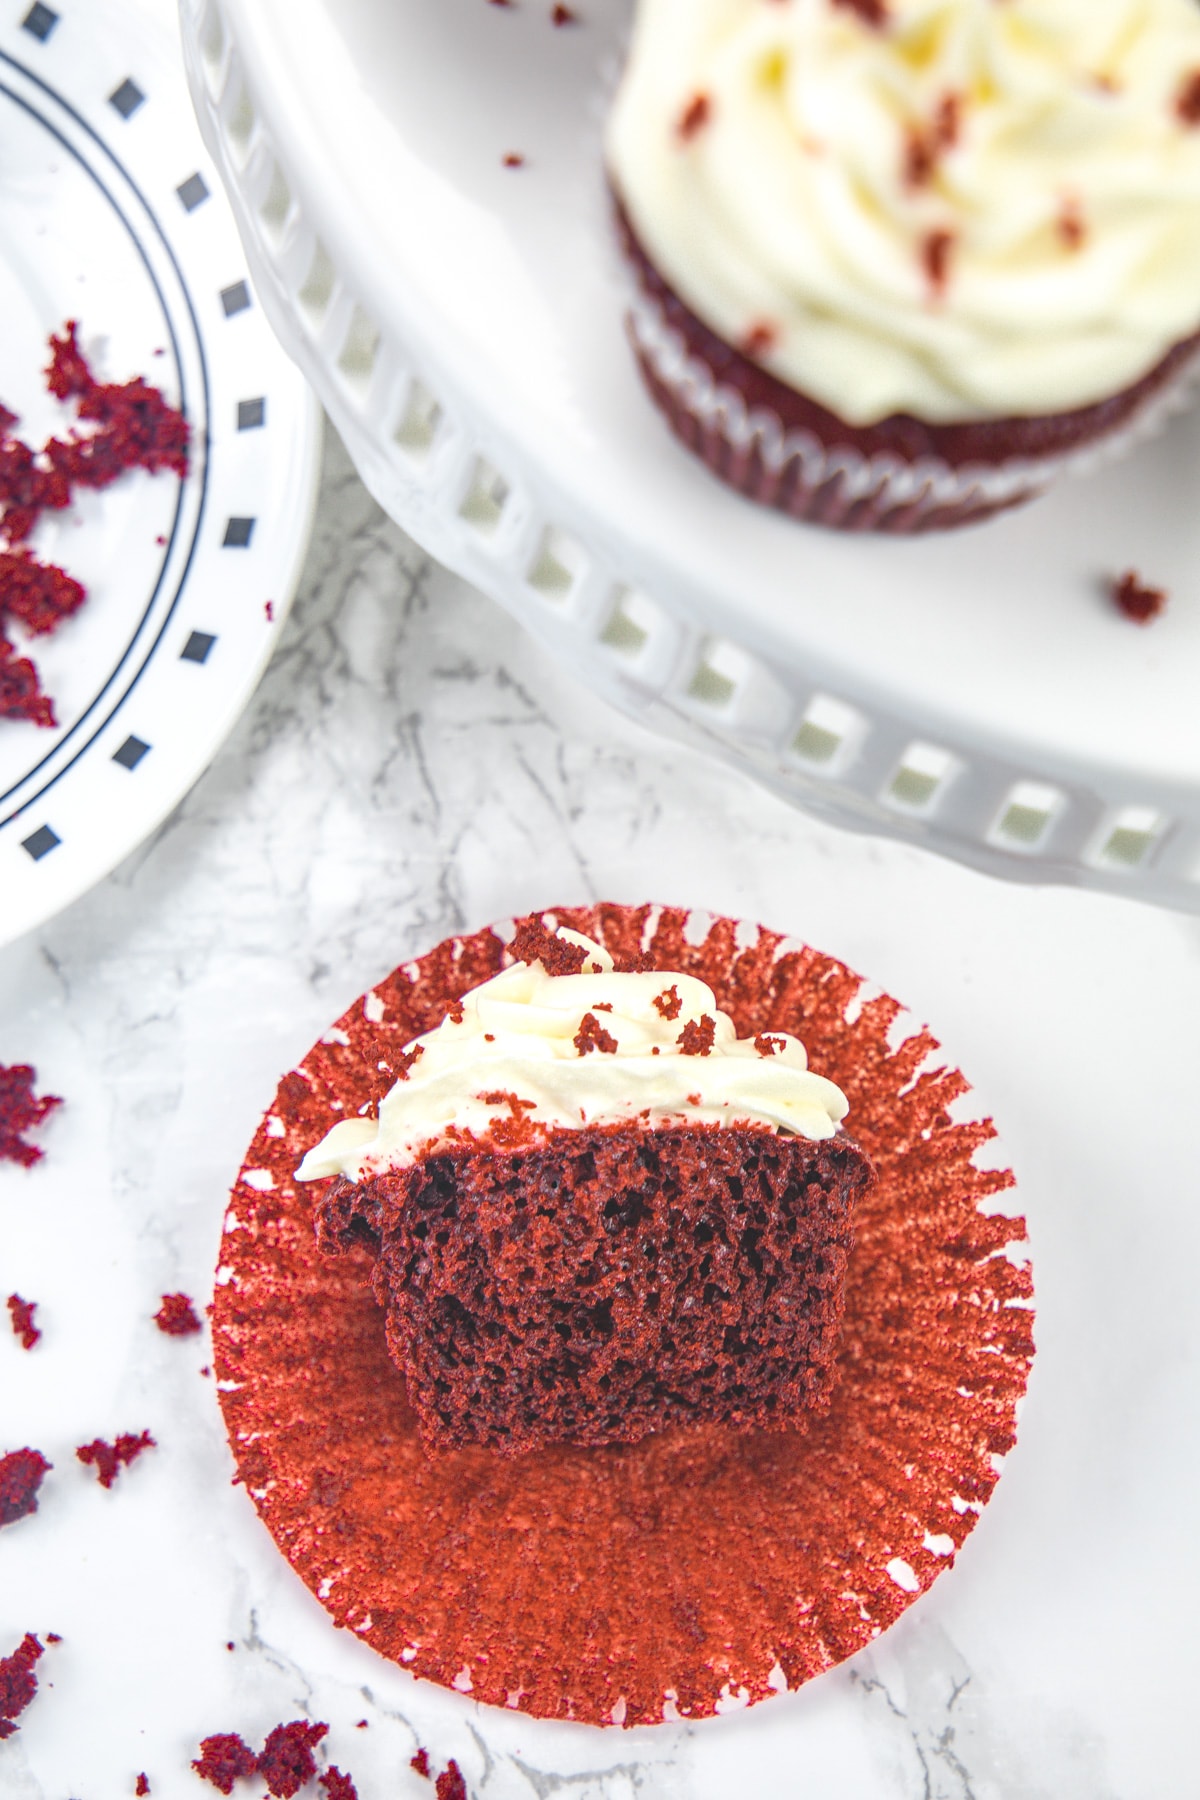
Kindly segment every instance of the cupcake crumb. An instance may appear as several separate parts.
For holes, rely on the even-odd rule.
[[[328,1725],[301,1719],[276,1726],[268,1735],[262,1752],[257,1760],[257,1774],[266,1781],[269,1793],[281,1800],[290,1800],[317,1772],[312,1750],[329,1731]]]
[[[183,1293],[163,1294],[160,1308],[153,1316],[158,1329],[167,1336],[185,1336],[200,1333],[202,1326],[189,1296]]]
[[[711,1015],[705,1014],[698,1019],[690,1020],[686,1022],[678,1040],[679,1047],[684,1055],[706,1056],[711,1053],[715,1039],[715,1020]]]
[[[329,1800],[358,1800],[357,1788],[351,1777],[332,1764],[319,1778],[319,1786],[324,1789]]]
[[[40,1148],[25,1141],[25,1133],[42,1123],[51,1111],[63,1103],[58,1096],[34,1097],[33,1085],[37,1078],[35,1069],[30,1065],[0,1066],[0,1160],[9,1160],[29,1168],[45,1154]]]
[[[232,1794],[235,1780],[252,1776],[257,1772],[258,1760],[255,1754],[239,1735],[223,1733],[211,1735],[201,1741],[199,1758],[193,1759],[191,1766],[201,1778],[209,1782],[226,1795]]]
[[[833,6],[855,13],[863,23],[875,29],[883,28],[888,23],[888,9],[885,0],[832,0]]]
[[[36,1696],[39,1681],[33,1671],[36,1663],[44,1653],[43,1646],[36,1635],[27,1632],[15,1651],[10,1655],[0,1660],[0,1740],[10,1737],[18,1730],[16,1721]]]
[[[1114,602],[1122,615],[1133,622],[1144,625],[1158,617],[1166,607],[1168,596],[1166,589],[1153,587],[1145,583],[1133,569],[1125,572],[1113,582],[1111,591]]]
[[[939,296],[944,293],[948,281],[950,257],[956,235],[948,229],[940,228],[928,232],[922,241],[921,254],[923,267],[934,295]]]
[[[514,960],[530,964],[539,963],[549,976],[575,975],[582,972],[586,956],[585,948],[560,937],[549,929],[538,915],[530,915],[519,924],[509,947]]]
[[[445,1770],[436,1778],[436,1800],[469,1800],[465,1780],[455,1760],[452,1759]]]
[[[1200,68],[1190,72],[1185,78],[1178,92],[1175,105],[1176,115],[1187,128],[1194,128],[1200,125]]]
[[[607,1054],[616,1054],[618,1047],[617,1039],[604,1029],[593,1012],[588,1012],[583,1015],[579,1029],[575,1035],[573,1041],[581,1057],[595,1051]]]
[[[148,1431],[144,1430],[140,1434],[128,1433],[120,1434],[113,1444],[98,1438],[76,1450],[76,1456],[81,1463],[95,1465],[100,1485],[107,1489],[111,1489],[121,1468],[130,1464],[145,1450],[156,1446],[156,1441]]]
[[[678,119],[677,132],[680,139],[686,142],[695,137],[710,121],[712,114],[712,107],[710,99],[706,93],[700,92],[693,96]]]
[[[42,1332],[33,1322],[38,1303],[24,1300],[20,1295],[13,1293],[7,1298],[7,1306],[10,1312],[13,1332],[26,1351],[32,1350],[42,1336]]]
[[[38,1491],[45,1475],[53,1466],[39,1451],[29,1446],[0,1457],[0,1527],[38,1511]]]

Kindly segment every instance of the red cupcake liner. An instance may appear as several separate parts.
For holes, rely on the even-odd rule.
[[[690,310],[659,274],[618,206],[618,228],[639,290],[627,321],[632,344],[646,387],[676,436],[719,478],[747,498],[794,517],[844,530],[909,535],[974,523],[1036,497],[1063,475],[1089,473],[1151,435],[1191,398],[1200,376],[1200,333],[1178,344],[1144,377],[1102,402],[1058,414],[930,425],[902,413],[865,427],[852,427],[815,401],[795,390],[718,337]]]
[[[1024,1221],[979,1210],[1013,1180],[972,1160],[994,1133],[991,1121],[953,1122],[947,1109],[969,1086],[958,1071],[928,1065],[936,1040],[921,1030],[897,1043],[898,1002],[864,997],[862,980],[830,957],[724,918],[702,931],[684,910],[605,906],[556,909],[553,918],[625,955],[644,949],[658,966],[705,979],[742,1034],[788,1029],[806,1041],[813,1066],[847,1091],[852,1135],[877,1162],[880,1180],[858,1211],[832,1410],[803,1433],[733,1434],[719,1428],[673,1429],[632,1446],[544,1451],[512,1460],[476,1449],[428,1459],[384,1340],[384,1316],[369,1292],[370,1255],[325,1258],[314,1245],[311,1192],[292,1178],[301,1156],[336,1120],[379,1101],[403,1044],[439,1022],[450,1003],[505,964],[507,933],[484,929],[403,966],[357,1003],[281,1084],[229,1201],[212,1326],[222,1405],[240,1476],[280,1550],[335,1619],[400,1666],[488,1702],[546,1717],[628,1725],[709,1714],[799,1685],[867,1645],[949,1566],[995,1485],[1033,1356],[1030,1270],[1012,1257]]]

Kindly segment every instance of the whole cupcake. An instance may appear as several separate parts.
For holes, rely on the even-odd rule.
[[[734,0],[640,0],[628,67],[609,124],[608,161],[625,242],[639,281],[630,327],[644,378],[677,435],[732,487],[763,504],[840,528],[912,532],[965,523],[1027,499],[1141,436],[1179,396],[1200,347],[1200,6],[1189,0]]]

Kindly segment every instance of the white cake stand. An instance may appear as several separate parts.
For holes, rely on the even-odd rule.
[[[653,726],[728,757],[786,796],[845,823],[922,842],[965,861],[1019,879],[1079,883],[1200,910],[1200,514],[1193,491],[1200,460],[1200,418],[1186,415],[1127,459],[1010,516],[951,535],[907,541],[846,538],[770,515],[727,492],[675,445],[641,389],[623,332],[627,285],[615,245],[601,165],[601,129],[631,11],[630,0],[578,0],[576,22],[554,26],[550,0],[436,0],[182,0],[184,43],[203,131],[229,187],[260,296],[283,342],[312,380],[376,497],[432,554],[502,602],[578,676]],[[1129,624],[1110,603],[1108,584],[1128,567],[1171,592],[1168,612],[1147,629]]]

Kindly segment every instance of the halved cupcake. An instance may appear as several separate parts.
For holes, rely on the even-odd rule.
[[[671,1425],[702,1423],[795,1430],[830,1405],[854,1202],[872,1181],[870,1161],[837,1130],[847,1106],[840,1088],[809,1071],[803,1045],[786,1032],[741,1039],[704,981],[684,973],[618,968],[599,943],[529,919],[516,936],[510,965],[461,997],[441,1023],[399,1053],[396,1082],[372,1117],[341,1120],[301,1163],[301,1181],[333,1176],[316,1209],[321,1246],[336,1252],[365,1242],[375,1252],[374,1291],[387,1310],[387,1342],[430,1448],[485,1444],[512,1453],[556,1443],[629,1443]]]
[[[1032,1286],[1021,1220],[997,1209],[1012,1175],[978,1153],[994,1134],[990,1121],[960,1112],[967,1080],[937,1058],[935,1038],[836,960],[757,926],[675,908],[600,903],[451,938],[391,973],[349,1007],[278,1086],[229,1200],[213,1305],[214,1373],[240,1480],[282,1553],[336,1623],[406,1670],[498,1706],[604,1726],[706,1716],[798,1686],[869,1644],[948,1568],[982,1513],[1010,1448],[1033,1352]],[[654,972],[675,1036],[707,1015],[686,1016],[683,975],[704,984],[743,1040],[800,1037],[850,1101],[854,1133],[879,1175],[855,1193],[835,1384],[828,1410],[805,1409],[791,1431],[692,1423],[597,1447],[557,1443],[517,1457],[470,1445],[431,1456],[385,1341],[385,1321],[370,1291],[385,1219],[363,1195],[360,1246],[329,1189],[294,1179],[303,1155],[341,1119],[361,1148],[412,1050],[527,952],[539,960],[509,975],[555,991],[590,974],[550,976],[543,958],[567,958],[572,941],[589,961],[603,944],[620,972]],[[737,1242],[712,1265],[765,1281],[776,1249]],[[439,1202],[439,1255],[480,1234]],[[543,1184],[537,1194],[538,1227],[552,1238],[567,1226]],[[350,1241],[341,1255],[323,1254],[313,1234],[314,1200],[324,1228]],[[700,1150],[742,1129],[714,1118],[694,1125]],[[587,1035],[628,1031],[594,996]],[[562,1063],[614,1071],[622,1059],[599,1047]],[[793,1146],[816,1159],[845,1146],[838,1131]],[[652,1241],[631,1218],[602,1253]],[[706,1245],[682,1242],[680,1280],[690,1283]],[[513,1109],[484,1104],[483,1136],[495,1135]],[[714,1060],[679,1049],[677,1066],[711,1074]],[[791,1140],[758,1128],[748,1133],[762,1153]],[[467,1340],[451,1331],[440,1346],[452,1358]],[[729,1181],[711,1204],[737,1211]],[[379,1267],[380,1291],[391,1308],[390,1270]],[[411,1299],[436,1307],[445,1285]],[[650,1126],[654,1148],[673,1130]]]

